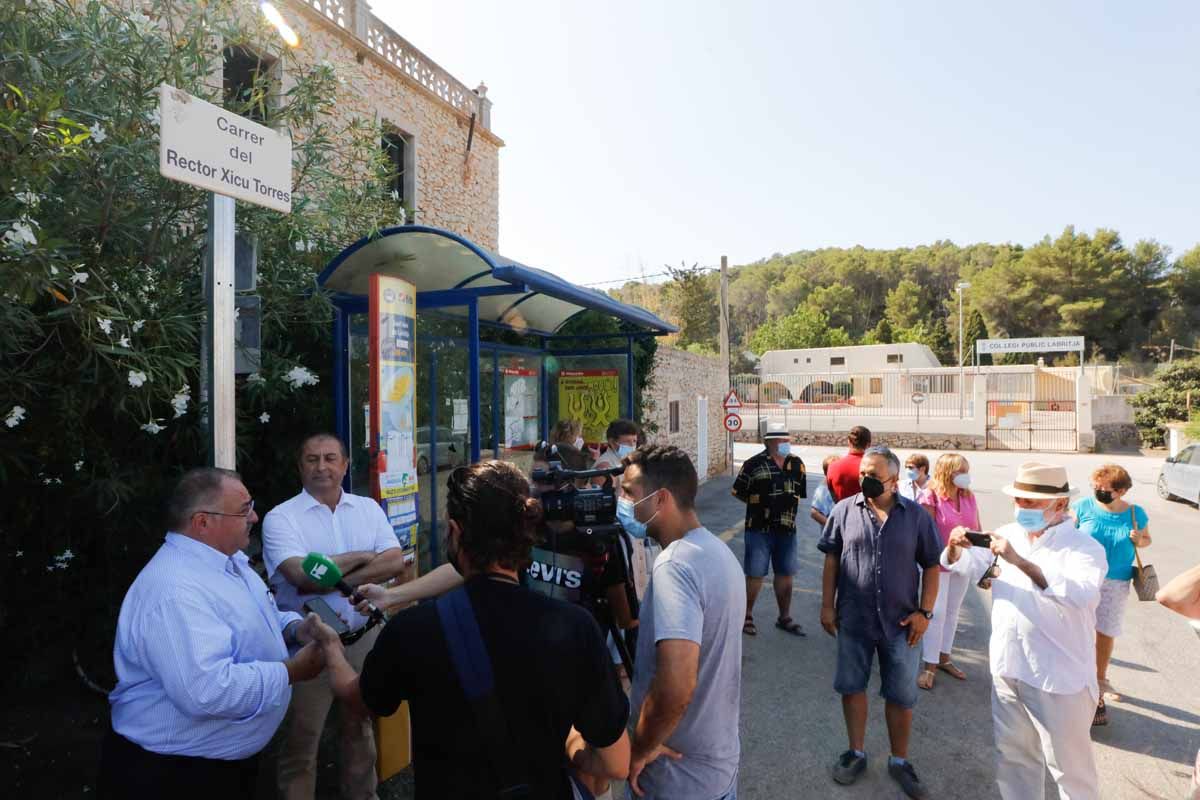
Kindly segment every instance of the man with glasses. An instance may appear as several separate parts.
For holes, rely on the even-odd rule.
[[[280,611],[243,552],[251,528],[258,520],[251,497],[236,472],[203,467],[184,474],[167,504],[167,539],[129,588],[121,608],[113,652],[118,686],[109,696],[113,723],[103,747],[98,796],[104,798],[188,797],[253,798],[260,751],[268,744],[287,711],[293,684],[313,678],[324,668],[323,651],[311,643],[316,614],[303,621],[298,613]],[[288,648],[304,645],[290,658]]]
[[[817,546],[825,555],[820,620],[824,631],[837,638],[837,662],[834,689],[841,695],[849,746],[832,768],[835,782],[849,786],[866,770],[865,736],[868,708],[866,690],[876,654],[880,662],[881,687],[891,748],[888,772],[910,798],[925,797],[925,789],[907,758],[921,653],[917,646],[930,621],[938,590],[941,543],[931,518],[919,505],[898,494],[899,460],[888,447],[876,446],[866,450],[859,465],[860,492],[834,506]]]
[[[345,621],[352,632],[361,631],[368,621],[341,593],[327,591],[308,578],[301,565],[308,552],[321,552],[335,562],[349,585],[388,582],[404,569],[403,551],[382,509],[375,500],[344,492],[341,485],[350,461],[344,445],[336,436],[322,432],[305,438],[298,453],[298,467],[303,489],[299,494],[269,511],[263,525],[263,556],[280,608],[298,612],[308,600],[319,597]],[[294,693],[287,738],[280,752],[278,778],[280,790],[285,800],[312,800],[315,794],[317,749],[333,697],[326,677],[306,685]],[[362,718],[345,712],[340,715],[341,795],[348,800],[372,800],[376,797],[375,746],[371,724]],[[369,630],[347,649],[347,659],[359,669],[378,635],[378,628]]]

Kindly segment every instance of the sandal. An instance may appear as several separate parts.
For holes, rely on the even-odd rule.
[[[1101,700],[1107,695],[1115,700],[1119,700],[1121,696],[1115,689],[1109,680],[1105,679],[1098,681]]]
[[[951,661],[947,660],[947,661],[938,663],[937,669],[945,672],[960,681],[965,681],[967,678],[966,674]]]
[[[934,685],[935,669],[923,668],[917,680],[917,684],[920,689],[927,690],[932,690]]]
[[[800,625],[794,622],[790,616],[788,618],[778,618],[774,626],[790,634],[801,637],[806,637],[806,633]]]
[[[757,636],[757,629],[752,617],[753,616],[747,615],[744,622],[743,629],[743,634],[751,636]]]
[[[1107,710],[1106,705],[1102,699],[1097,707],[1092,723],[1092,727],[1104,726],[1108,725]]]

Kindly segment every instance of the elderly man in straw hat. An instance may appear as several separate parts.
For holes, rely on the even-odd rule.
[[[1094,659],[1096,610],[1107,565],[1103,548],[1092,537],[1077,531],[1067,511],[1069,498],[1074,494],[1063,467],[1030,462],[1020,466],[1015,482],[1002,490],[1015,500],[1014,521],[991,533],[987,548],[978,539],[973,543],[964,528],[953,530],[941,563],[953,572],[991,580],[993,599],[990,656],[994,734],[997,750],[997,781],[1004,800],[1041,800],[1044,796],[1045,771],[1048,767],[1064,800],[1088,800],[1101,797],[1090,737],[1091,722],[1099,696]]]

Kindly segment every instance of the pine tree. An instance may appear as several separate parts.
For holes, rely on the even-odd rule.
[[[957,359],[954,350],[954,344],[952,340],[944,318],[938,317],[933,323],[928,345],[942,364],[953,364]]]
[[[895,335],[891,324],[886,317],[883,317],[875,327],[872,334],[872,338],[875,343],[882,344],[890,344],[895,342]]]
[[[964,351],[964,359],[968,364],[972,362],[977,340],[990,338],[982,313],[977,309],[972,309],[966,321],[963,339],[965,344]],[[991,366],[992,362],[992,354],[980,354],[979,359],[979,365]]]

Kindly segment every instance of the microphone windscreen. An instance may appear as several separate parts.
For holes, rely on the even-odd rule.
[[[343,576],[337,564],[323,554],[313,552],[307,555],[302,563],[302,568],[306,576],[323,588],[335,589],[342,580]]]

